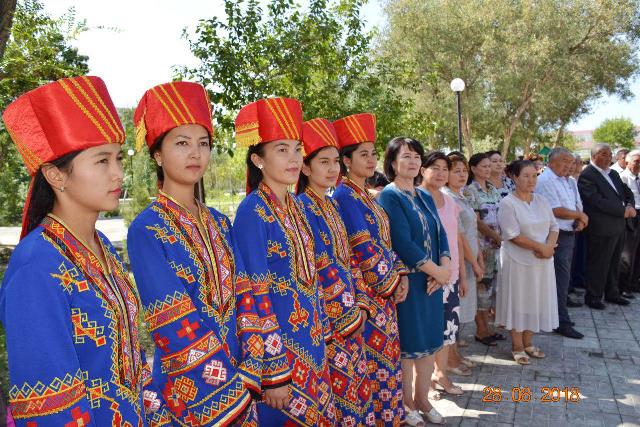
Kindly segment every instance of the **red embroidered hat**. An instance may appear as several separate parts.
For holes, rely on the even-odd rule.
[[[245,106],[240,110],[235,121],[235,138],[238,145],[247,147],[258,144],[279,140],[287,139],[300,141],[302,136],[302,106],[298,100],[287,98],[268,98],[256,101]]]
[[[206,128],[212,138],[213,136],[212,111],[211,103],[204,87],[198,83],[188,82],[171,82],[155,86],[145,92],[134,113],[134,121],[136,128],[136,149],[140,150],[145,141],[150,149],[159,137],[172,129],[185,124],[198,124]]]
[[[376,116],[372,113],[361,113],[342,118],[335,121],[333,123],[339,142],[341,148],[365,142],[375,142],[376,136]]]
[[[339,148],[338,139],[336,132],[332,124],[327,119],[321,118],[316,118],[303,123],[302,134],[302,139],[304,146],[305,156],[308,156],[319,149],[331,146]]]
[[[55,160],[69,153],[108,143],[123,143],[125,139],[124,130],[103,80],[93,76],[81,76],[58,80],[23,94],[7,107],[3,114],[4,123],[22,158],[30,175],[34,176],[42,164]],[[27,213],[31,198],[32,180],[24,207],[21,238],[24,237],[28,224]]]

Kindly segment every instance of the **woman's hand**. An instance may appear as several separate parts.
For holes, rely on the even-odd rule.
[[[285,385],[277,388],[266,389],[264,395],[264,400],[267,405],[275,409],[281,410],[287,408],[289,403],[289,386]]]
[[[557,247],[557,244],[552,245],[548,244],[541,244],[539,248],[535,250],[534,251],[534,255],[539,258],[544,259],[548,259],[554,256],[555,247]]]
[[[440,284],[443,285],[448,283],[451,275],[449,269],[443,266],[436,266],[435,270],[430,276],[436,281]]]
[[[476,278],[482,278],[484,275],[484,266],[482,266],[476,261],[474,262],[473,262],[471,266],[473,271]]]
[[[395,291],[393,295],[394,303],[398,304],[403,302],[406,298],[409,290],[408,278],[405,274],[405,276],[401,276],[400,282]]]
[[[368,314],[366,310],[362,309],[360,309],[360,316],[362,320],[362,322],[360,326],[353,334],[353,338],[360,336],[363,332],[365,328],[367,320],[368,320]]]
[[[459,289],[459,297],[462,298],[466,296],[468,292],[468,286],[467,279],[465,278],[460,278]]]
[[[438,283],[434,278],[430,277],[427,282],[427,294],[430,295],[442,287],[442,284]]]

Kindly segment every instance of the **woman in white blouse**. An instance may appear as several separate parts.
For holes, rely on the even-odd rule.
[[[543,196],[533,193],[537,180],[537,172],[534,164],[530,161],[515,161],[508,167],[516,186],[515,191],[501,201],[498,211],[498,216],[503,242],[499,258],[496,323],[503,325],[511,332],[512,344],[512,353],[515,361],[520,364],[529,364],[529,357],[542,358],[546,355],[537,347],[533,346],[532,339],[535,332],[544,331],[551,331],[558,326],[558,314],[553,256],[558,234],[558,226],[549,203]]]

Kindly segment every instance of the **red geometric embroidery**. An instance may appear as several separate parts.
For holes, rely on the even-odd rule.
[[[172,261],[168,264],[176,271],[176,275],[180,278],[184,279],[185,280],[190,284],[192,284],[195,280],[195,278],[193,274],[191,274],[191,270],[190,267],[185,267],[179,264],[177,264],[173,261]]]
[[[93,340],[98,348],[106,343],[106,338],[103,334],[104,327],[100,326],[99,327],[95,321],[88,321],[88,316],[86,313],[82,313],[79,308],[72,308],[71,313],[71,319],[74,329],[74,337],[76,345],[85,343],[85,336]]]
[[[162,351],[167,352],[169,351],[168,344],[169,344],[169,340],[165,337],[159,336],[161,335],[157,332],[153,334],[154,341],[156,344]]]
[[[89,425],[90,419],[90,414],[87,412],[82,412],[80,407],[75,407],[71,412],[73,420],[65,424],[65,427],[81,427]]]
[[[184,402],[181,401],[173,386],[172,380],[168,380],[163,391],[163,395],[165,399],[167,405],[173,414],[179,417],[181,416],[183,411],[186,410],[186,406]]]
[[[267,255],[268,257],[272,255],[278,255],[281,257],[279,258],[284,258],[288,255],[286,251],[282,249],[282,243],[278,242],[269,241],[268,244],[267,251]]]
[[[164,301],[158,301],[146,307],[145,312],[145,319],[149,324],[150,330],[153,331],[191,313],[197,310],[188,294],[176,291],[173,295],[167,295]]]
[[[186,336],[191,340],[196,338],[194,331],[200,328],[199,322],[197,320],[192,323],[190,323],[188,319],[184,319],[179,323],[184,327],[176,332],[178,337],[182,338]]]
[[[197,395],[198,389],[195,385],[194,381],[184,375],[175,380],[174,386],[174,390],[180,397],[183,401],[188,403],[194,399]]]
[[[30,385],[26,383],[19,387],[15,385],[9,390],[9,399],[11,406],[12,414],[15,419],[33,418],[33,417],[50,415],[61,411],[72,406],[85,397],[86,393],[82,370],[78,370],[75,375],[67,374],[61,379],[55,378],[50,385],[46,386],[41,382]]]
[[[212,360],[205,366],[202,375],[202,377],[205,381],[208,384],[216,386],[223,382],[227,381],[227,370],[223,366],[222,362],[216,360]]]

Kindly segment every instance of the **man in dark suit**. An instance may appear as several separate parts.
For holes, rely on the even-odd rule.
[[[628,305],[629,301],[621,296],[618,287],[618,279],[620,258],[624,240],[625,220],[636,216],[633,194],[621,180],[617,172],[610,169],[612,153],[608,144],[596,143],[591,150],[591,162],[579,176],[578,186],[584,207],[584,212],[589,216],[589,225],[586,230],[587,244],[587,290],[584,302],[593,309],[603,309],[602,296],[608,302],[621,305]]]

